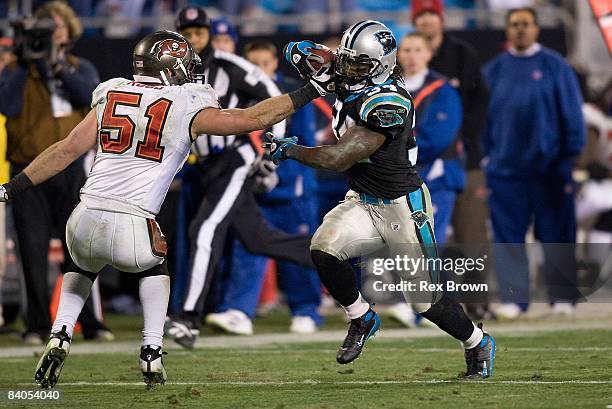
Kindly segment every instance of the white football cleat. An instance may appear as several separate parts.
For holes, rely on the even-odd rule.
[[[58,380],[66,358],[69,352],[71,341],[70,337],[66,331],[66,326],[63,326],[61,331],[52,333],[36,368],[35,377],[35,381],[42,388],[53,388]]]
[[[406,327],[411,328],[417,328],[416,320],[416,316],[411,306],[406,303],[402,302],[393,305],[386,310],[386,315],[397,321]]]
[[[309,316],[293,316],[290,328],[290,332],[300,334],[311,334],[316,332],[317,328],[316,324],[313,319]]]
[[[253,335],[253,325],[251,320],[243,311],[232,309],[230,309],[222,313],[212,313],[207,315],[206,319],[206,323],[212,326],[232,334],[241,335]]]
[[[146,345],[141,347],[139,363],[143,376],[143,380],[149,389],[158,384],[164,384],[168,378],[163,363],[163,357],[164,353],[161,346]]]

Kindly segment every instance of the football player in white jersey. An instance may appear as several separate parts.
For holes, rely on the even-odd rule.
[[[9,200],[25,190],[50,178],[93,147],[97,145],[97,153],[85,186],[81,189],[81,201],[72,213],[66,228],[67,245],[74,262],[64,277],[59,307],[49,340],[36,369],[35,379],[43,388],[54,387],[69,351],[74,325],[99,271],[107,264],[119,270],[140,275],[139,292],[143,308],[144,324],[140,361],[144,382],[149,386],[166,381],[162,358],[163,329],[170,290],[170,283],[165,262],[166,242],[154,218],[160,208],[173,178],[187,158],[192,141],[200,134],[235,135],[270,127],[323,93],[316,83],[311,83],[293,92],[266,100],[246,109],[219,109],[216,95],[210,86],[194,83],[193,70],[200,60],[185,37],[173,32],[160,31],[147,36],[136,45],[133,56],[134,80],[115,78],[100,84],[93,93],[91,112],[65,139],[51,146],[35,159],[26,169],[0,188],[0,201]]]

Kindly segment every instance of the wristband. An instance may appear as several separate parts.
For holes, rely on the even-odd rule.
[[[308,82],[306,85],[296,90],[289,93],[288,94],[291,100],[296,111],[307,104],[311,101],[319,97],[320,93],[312,83]]]
[[[34,185],[30,179],[24,172],[20,172],[7,183],[4,185],[6,189],[8,197],[12,199],[17,195],[21,194],[24,191],[32,187]]]

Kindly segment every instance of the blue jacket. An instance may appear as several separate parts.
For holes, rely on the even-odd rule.
[[[549,49],[542,47],[540,51],[529,57],[518,57],[506,52],[495,58],[484,67],[484,75],[489,86],[491,95],[486,124],[482,140],[485,153],[488,158],[487,173],[497,176],[514,176],[527,177],[534,173],[540,174],[555,173],[571,164],[571,159],[581,152],[585,139],[585,131],[581,108],[583,102],[576,78],[573,71],[560,55]]]
[[[276,170],[279,179],[279,183],[271,192],[261,195],[258,199],[259,203],[263,205],[270,204],[278,204],[284,202],[289,202],[301,197],[315,197],[317,188],[316,172],[314,169],[293,160],[286,160]],[[316,127],[315,110],[311,102],[291,116],[287,121],[287,136],[298,136],[299,140],[299,144],[307,146],[315,146],[315,135]],[[281,91],[285,93],[292,91],[300,87],[300,83],[293,79],[284,77],[279,73],[277,73],[275,80]]]
[[[430,189],[439,189],[462,190],[465,183],[465,177],[464,166],[461,159],[458,144],[457,134],[461,126],[462,118],[462,105],[460,95],[446,80],[442,75],[434,71],[430,70],[426,77],[423,85],[419,89],[410,92],[415,102],[415,124],[416,138],[418,149],[417,170]]]

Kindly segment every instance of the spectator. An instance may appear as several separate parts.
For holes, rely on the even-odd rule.
[[[429,188],[434,212],[434,232],[437,244],[444,244],[446,240],[446,232],[450,222],[456,197],[464,185],[464,170],[458,148],[458,133],[461,125],[462,111],[461,100],[458,93],[446,80],[442,75],[427,68],[433,54],[426,39],[422,34],[415,32],[404,36],[399,45],[397,59],[403,73],[406,87],[414,99],[415,113],[415,127],[418,150],[417,170]],[[415,325],[415,315],[408,303],[400,302],[389,308],[388,314],[410,328]]]
[[[295,161],[277,169],[278,185],[272,190],[260,196],[259,201],[267,221],[273,226],[291,234],[312,234],[318,224],[315,171]],[[250,253],[237,241],[234,241],[231,265],[227,285],[218,308],[219,313],[209,314],[206,321],[233,332],[239,329],[244,329],[244,334],[252,334],[252,323],[263,282],[267,258]],[[313,333],[322,322],[322,318],[318,313],[321,294],[321,283],[314,269],[302,267],[288,261],[281,261],[277,263],[281,287],[285,290],[287,302],[293,316],[290,331],[297,333]],[[289,92],[299,87],[299,82],[285,77],[277,71],[278,67],[277,49],[273,44],[266,42],[253,42],[246,45],[244,52],[245,58],[262,69],[262,71],[276,82],[283,93]],[[288,135],[299,137],[301,144],[313,146],[315,129],[314,119],[314,108],[310,103],[288,119]],[[242,317],[242,313],[247,315],[248,321],[237,317]]]
[[[1,289],[6,271],[6,251],[5,234],[6,230],[5,217],[5,204],[0,202],[0,327],[4,326],[3,309],[3,302]],[[6,119],[4,115],[0,114],[0,185],[9,181],[9,165],[6,159],[7,136],[6,131]],[[0,39],[0,74],[13,58],[12,51],[12,39],[4,37]]]
[[[535,238],[544,243],[574,243],[576,235],[574,188],[572,177],[573,162],[584,146],[585,132],[581,108],[582,98],[574,72],[561,56],[538,43],[539,28],[535,9],[525,8],[510,10],[506,16],[506,34],[511,47],[486,65],[484,73],[491,91],[491,96],[483,142],[488,161],[486,169],[493,229],[496,243],[523,243],[533,217]],[[506,318],[517,318],[529,305],[529,282],[525,249],[521,246],[496,246],[495,263],[503,305],[496,313]],[[571,314],[574,310],[573,302],[577,299],[575,262],[573,251],[559,245],[544,245],[544,276],[550,298],[556,312]]]
[[[51,40],[50,52],[43,58],[33,58],[22,45],[16,50],[17,60],[10,63],[0,76],[0,112],[7,117],[8,150],[7,155],[12,166],[11,171],[14,176],[21,171],[40,153],[52,144],[66,137],[73,127],[83,119],[88,109],[92,92],[99,81],[97,72],[90,62],[72,55],[69,51],[82,32],[80,23],[71,8],[61,1],[51,1],[38,9],[35,16],[40,19],[52,19],[55,25]],[[24,339],[27,343],[42,344],[42,337],[46,337],[51,329],[47,275],[47,256],[51,234],[57,234],[65,243],[65,227],[68,217],[79,199],[79,191],[85,179],[82,159],[74,163],[50,180],[33,188],[12,203],[12,209],[24,273],[27,305],[26,333]],[[95,317],[90,307],[80,315],[85,338],[101,337],[107,339],[112,336]],[[70,264],[70,256],[64,244],[65,259],[62,271]]]
[[[238,34],[236,29],[227,18],[223,17],[222,18],[211,21],[211,40],[213,48],[230,53],[234,54],[236,50],[236,46],[238,42]]]
[[[458,93],[442,75],[427,68],[432,56],[428,43],[424,36],[418,33],[407,34],[402,40],[398,52],[398,62],[402,68],[406,86],[414,99],[415,109],[416,138],[419,150],[418,157],[418,172],[429,188],[434,209],[436,242],[443,245],[446,241],[446,232],[450,222],[455,201],[457,194],[464,188],[464,170],[459,154],[457,137],[461,125],[462,111],[461,100]]]
[[[450,84],[458,90],[462,100],[463,114],[460,136],[465,157],[466,179],[465,189],[458,195],[452,219],[454,242],[460,244],[466,257],[477,258],[486,256],[488,238],[486,226],[487,215],[485,179],[480,163],[482,158],[479,137],[484,124],[488,101],[488,91],[480,71],[480,64],[475,50],[471,45],[444,32],[443,6],[441,0],[412,0],[412,17],[416,30],[426,37],[433,52],[433,56],[428,67],[445,76]],[[468,314],[474,319],[479,319],[489,314],[486,299],[466,304]],[[470,277],[479,282],[486,282],[486,270],[483,270],[480,277]]]

